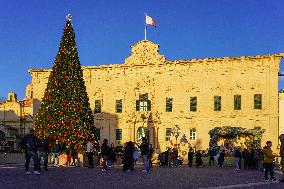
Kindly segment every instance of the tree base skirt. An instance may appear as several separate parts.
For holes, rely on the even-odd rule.
[[[82,154],[78,154],[76,159],[75,160],[75,165],[81,167],[87,167],[88,165],[88,163],[87,156]],[[72,162],[72,158],[71,155],[61,154],[59,157],[59,165],[62,166],[70,166]],[[48,161],[51,165],[53,163],[52,160],[52,156],[50,153],[48,160]]]

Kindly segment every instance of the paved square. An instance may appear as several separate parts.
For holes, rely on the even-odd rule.
[[[161,189],[165,188],[169,189],[174,188],[196,189],[201,188],[214,188],[218,189],[225,188],[244,188],[248,189],[257,188],[270,188],[277,189],[284,188],[284,184],[280,183],[265,183],[263,180],[263,172],[251,170],[243,171],[235,171],[233,167],[217,168],[219,167],[189,168],[184,165],[177,168],[160,168],[155,166],[150,173],[145,173],[141,172],[143,166],[139,165],[135,168],[135,172],[129,173],[122,172],[122,167],[120,166],[113,167],[111,171],[102,173],[100,168],[96,167],[92,169],[77,167],[50,167],[48,172],[42,171],[41,176],[33,175],[25,175],[24,167],[19,165],[0,165],[0,189],[7,189],[55,189],[59,188],[64,189],[80,188],[84,189],[99,188],[118,189],[123,188],[148,189],[157,188]],[[280,174],[276,174],[276,178],[280,178]]]

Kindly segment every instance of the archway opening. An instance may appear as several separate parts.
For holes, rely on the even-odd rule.
[[[139,143],[137,144],[142,143],[142,139],[144,136],[147,140],[148,142],[149,140],[149,129],[145,127],[139,127],[137,130],[137,141],[135,142]]]

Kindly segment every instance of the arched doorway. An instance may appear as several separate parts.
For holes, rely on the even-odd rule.
[[[148,140],[146,141],[149,141],[149,129],[145,127],[139,127],[137,130],[137,143],[142,143],[142,137],[144,137]]]

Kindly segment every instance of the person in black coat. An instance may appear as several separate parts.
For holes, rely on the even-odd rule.
[[[41,160],[41,158],[43,158],[44,164],[44,168],[47,172],[48,171],[47,167],[48,163],[48,155],[50,151],[49,147],[48,143],[49,144],[47,139],[40,137],[39,136],[38,145],[38,149],[39,163]]]
[[[56,141],[52,148],[51,147],[52,159],[53,159],[52,162],[57,166],[59,166],[59,158],[61,151],[62,148],[60,144],[59,145],[59,140],[56,140]]]
[[[34,174],[40,175],[40,165],[37,152],[37,144],[38,138],[33,134],[34,132],[34,130],[32,130],[31,129],[30,134],[25,135],[21,141],[21,146],[25,151],[25,162],[26,174],[31,174],[29,170],[29,165],[31,157],[32,158],[34,162]]]
[[[123,159],[123,171],[128,171],[126,172],[134,171],[134,161],[133,157],[134,147],[134,143],[131,141],[130,141],[125,144]]]
[[[244,169],[248,169],[249,165],[250,154],[248,150],[249,149],[244,149],[243,153],[242,151],[242,155],[244,162]]]
[[[212,147],[211,146],[208,152],[209,158],[209,166],[211,166],[211,163],[214,167],[214,161],[215,163],[214,157],[216,154],[216,150]]]
[[[76,160],[78,154],[77,153],[75,147],[76,146],[72,143],[70,146],[70,150],[69,148],[70,152],[69,150],[72,159],[72,163],[69,165],[73,166],[76,166],[75,160]]]
[[[109,170],[107,163],[110,157],[110,147],[108,145],[108,141],[109,140],[105,139],[104,138],[103,143],[101,146],[101,155],[103,159],[103,167],[102,171],[105,172],[103,171]]]
[[[201,167],[203,165],[202,156],[201,152],[198,150],[196,154],[196,167]]]
[[[191,167],[192,167],[194,154],[193,148],[189,148],[188,155],[188,166]]]
[[[219,167],[223,167],[224,160],[225,156],[225,151],[223,150],[221,150],[221,153],[220,151],[218,161]]]
[[[149,172],[150,167],[149,160],[149,156],[151,152],[150,151],[150,147],[148,142],[146,138],[144,137],[142,137],[142,143],[143,144],[139,145],[136,143],[137,145],[140,149],[143,162],[144,166],[144,168],[143,172]]]
[[[114,147],[114,143],[112,143],[110,149],[110,161],[109,159],[110,164],[109,162],[110,165],[115,163],[117,160],[116,156],[117,154],[117,150],[115,146]]]
[[[239,148],[236,148],[234,152],[234,155],[236,163],[236,170],[240,170],[241,168],[241,164],[242,154]]]

